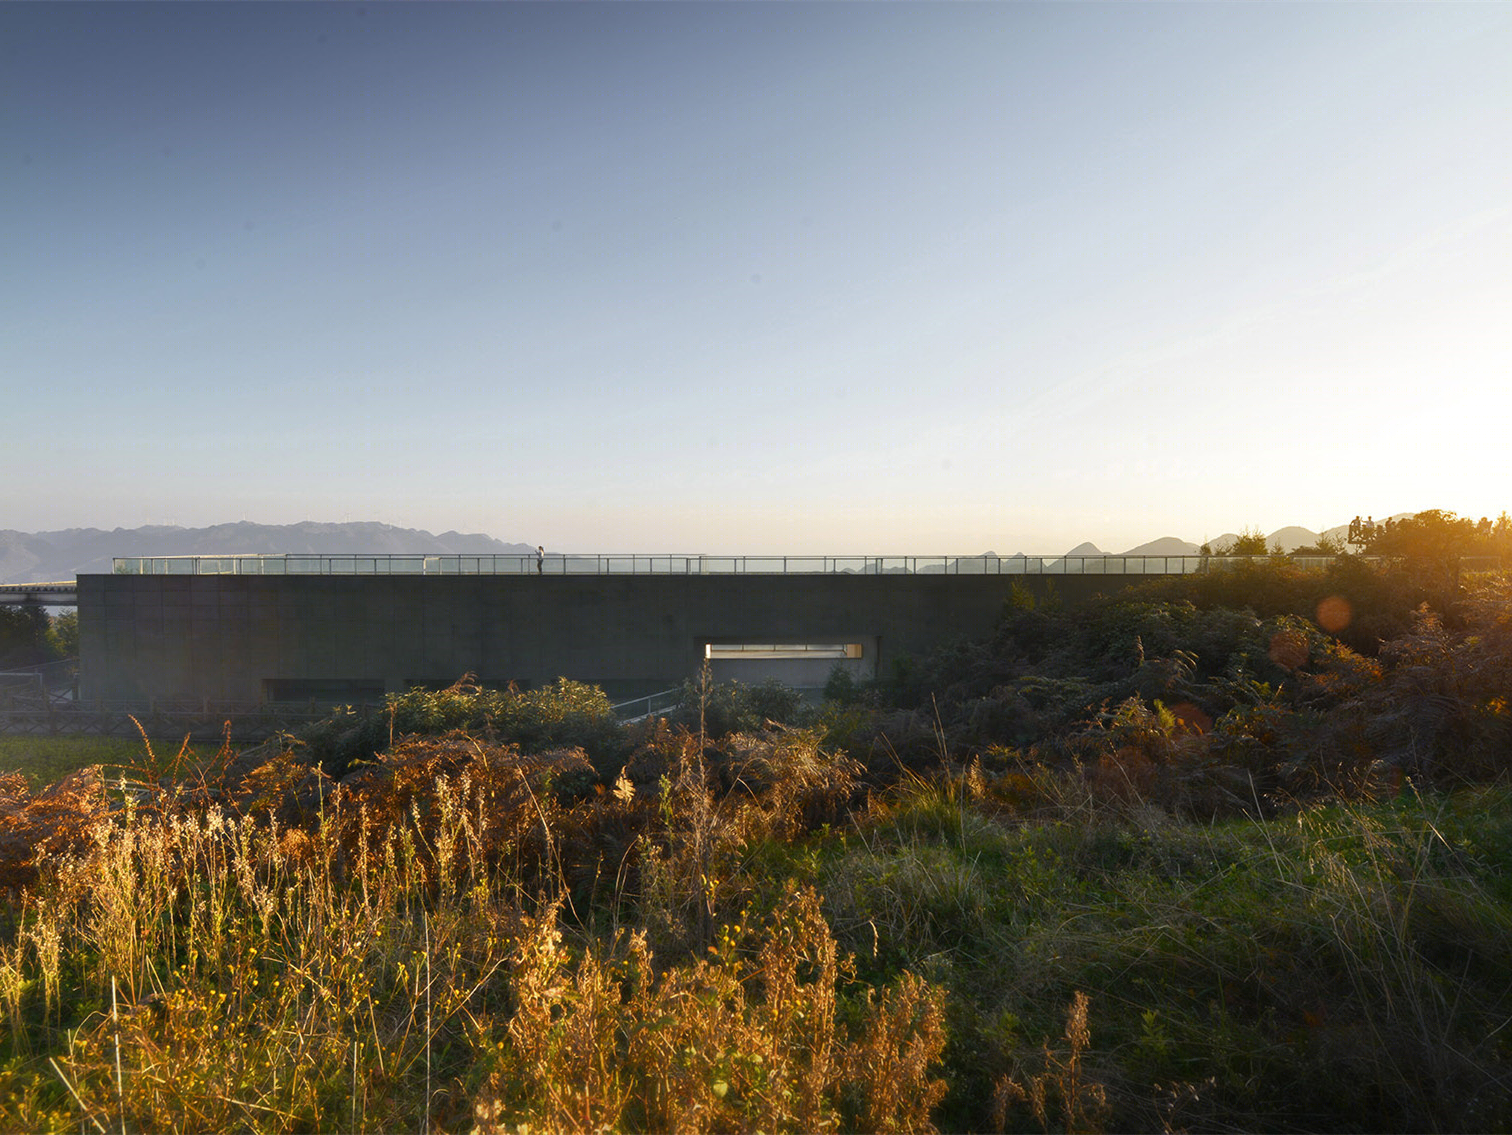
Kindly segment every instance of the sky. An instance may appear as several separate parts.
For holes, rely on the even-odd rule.
[[[662,553],[1055,554],[1087,539],[1112,553],[1164,535],[1190,539],[1442,507],[1474,518],[1512,508],[1512,66],[1512,4],[117,4],[0,5],[0,390],[9,425],[0,455],[0,529],[365,520],[585,551]]]

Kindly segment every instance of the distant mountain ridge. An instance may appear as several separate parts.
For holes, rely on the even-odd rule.
[[[1266,535],[1267,550],[1279,546],[1284,553],[1289,553],[1299,548],[1315,546],[1321,538],[1327,537],[1343,544],[1349,533],[1349,525],[1345,524],[1318,532],[1297,526],[1288,526]],[[1237,533],[1226,533],[1207,542],[1213,552],[1221,554],[1225,549],[1232,547],[1239,537]],[[1392,519],[1400,519],[1414,515],[1413,513],[1401,513]]]
[[[1165,537],[1140,545],[1120,554],[1127,556],[1173,556],[1198,554],[1200,550],[1199,546],[1175,537]]]
[[[1091,542],[1082,542],[1058,559],[1108,555],[1131,556],[1164,556],[1197,555],[1201,553],[1201,545],[1175,537],[1163,537],[1117,553],[1105,552]],[[1289,553],[1303,547],[1315,546],[1321,538],[1328,537],[1343,543],[1349,532],[1348,524],[1318,532],[1299,526],[1287,526],[1266,535],[1267,550],[1279,546],[1283,553]],[[1226,533],[1206,542],[1214,554],[1222,554],[1240,538],[1237,533]],[[1403,513],[1392,519],[1401,519],[1415,514]]]
[[[111,572],[113,557],[279,553],[306,554],[531,554],[534,545],[502,542],[485,534],[450,531],[438,534],[373,522],[322,523],[306,522],[290,525],[267,525],[239,522],[200,528],[153,526],[108,531],[88,528],[36,533],[0,530],[0,582],[29,582],[71,579],[77,575]],[[1116,554],[1104,552],[1091,542],[1083,542],[1064,555],[1070,557],[1111,555],[1138,556],[1196,555],[1200,545],[1168,535]],[[1347,524],[1320,533],[1298,526],[1283,527],[1265,537],[1268,549],[1278,544],[1284,553],[1315,544],[1322,535],[1342,540],[1349,533]],[[1207,542],[1219,554],[1238,539],[1237,533],[1226,533]]]
[[[441,534],[371,522],[328,523],[306,522],[290,525],[267,525],[239,522],[200,528],[153,526],[108,531],[90,528],[34,533],[0,530],[0,582],[30,582],[73,579],[78,574],[111,573],[113,557],[276,553],[329,554],[533,554],[534,546],[518,543],[506,543],[484,534],[449,531]]]

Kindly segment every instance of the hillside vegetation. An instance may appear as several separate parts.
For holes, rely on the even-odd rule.
[[[415,692],[251,750],[144,754],[140,770],[86,769],[46,789],[0,777],[0,1013],[0,1128],[38,1130],[822,1131],[827,1130],[1477,1130],[1512,1128],[1512,709],[1512,582],[1497,574],[1446,581],[1407,562],[1383,568],[1345,559],[1329,573],[1301,573],[1282,560],[1168,582],[1069,610],[1015,596],[995,631],[859,685],[838,670],[819,709],[783,689],[692,682],[671,718],[622,727],[599,690],[564,681],[544,690]]]

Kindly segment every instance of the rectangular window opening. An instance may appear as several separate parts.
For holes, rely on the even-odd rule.
[[[709,660],[805,659],[858,659],[864,656],[863,643],[708,643],[705,648],[705,657]]]

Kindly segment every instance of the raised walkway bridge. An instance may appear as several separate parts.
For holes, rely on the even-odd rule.
[[[425,575],[694,575],[1187,575],[1230,565],[1270,561],[1271,556],[1172,555],[954,556],[947,555],[761,556],[598,554],[498,555],[342,554],[230,554],[115,558],[113,573],[131,575]],[[1285,557],[1302,567],[1322,568],[1334,562],[1335,556]]]
[[[130,575],[398,575],[411,576],[500,575],[864,575],[1160,576],[1193,574],[1272,560],[1277,556],[1190,555],[944,556],[745,556],[600,554],[502,555],[278,553],[114,558],[112,573]],[[0,583],[0,605],[78,606],[76,581]],[[1288,555],[1279,558],[1306,570],[1324,570],[1338,558],[1330,555]],[[1503,567],[1500,557],[1462,557],[1462,570],[1495,570]]]
[[[0,605],[39,606],[77,606],[77,584],[73,581],[53,581],[55,582],[12,583],[0,584]]]
[[[240,575],[263,576],[342,575],[417,576],[498,575],[862,575],[1010,575],[1017,576],[1190,574],[1271,557],[1171,555],[996,556],[901,555],[893,556],[749,556],[602,554],[496,555],[407,554],[256,554],[115,557],[113,575]],[[0,605],[64,607],[78,606],[77,582],[63,581],[0,583]],[[1320,569],[1334,561],[1332,556],[1288,557],[1302,567]]]

